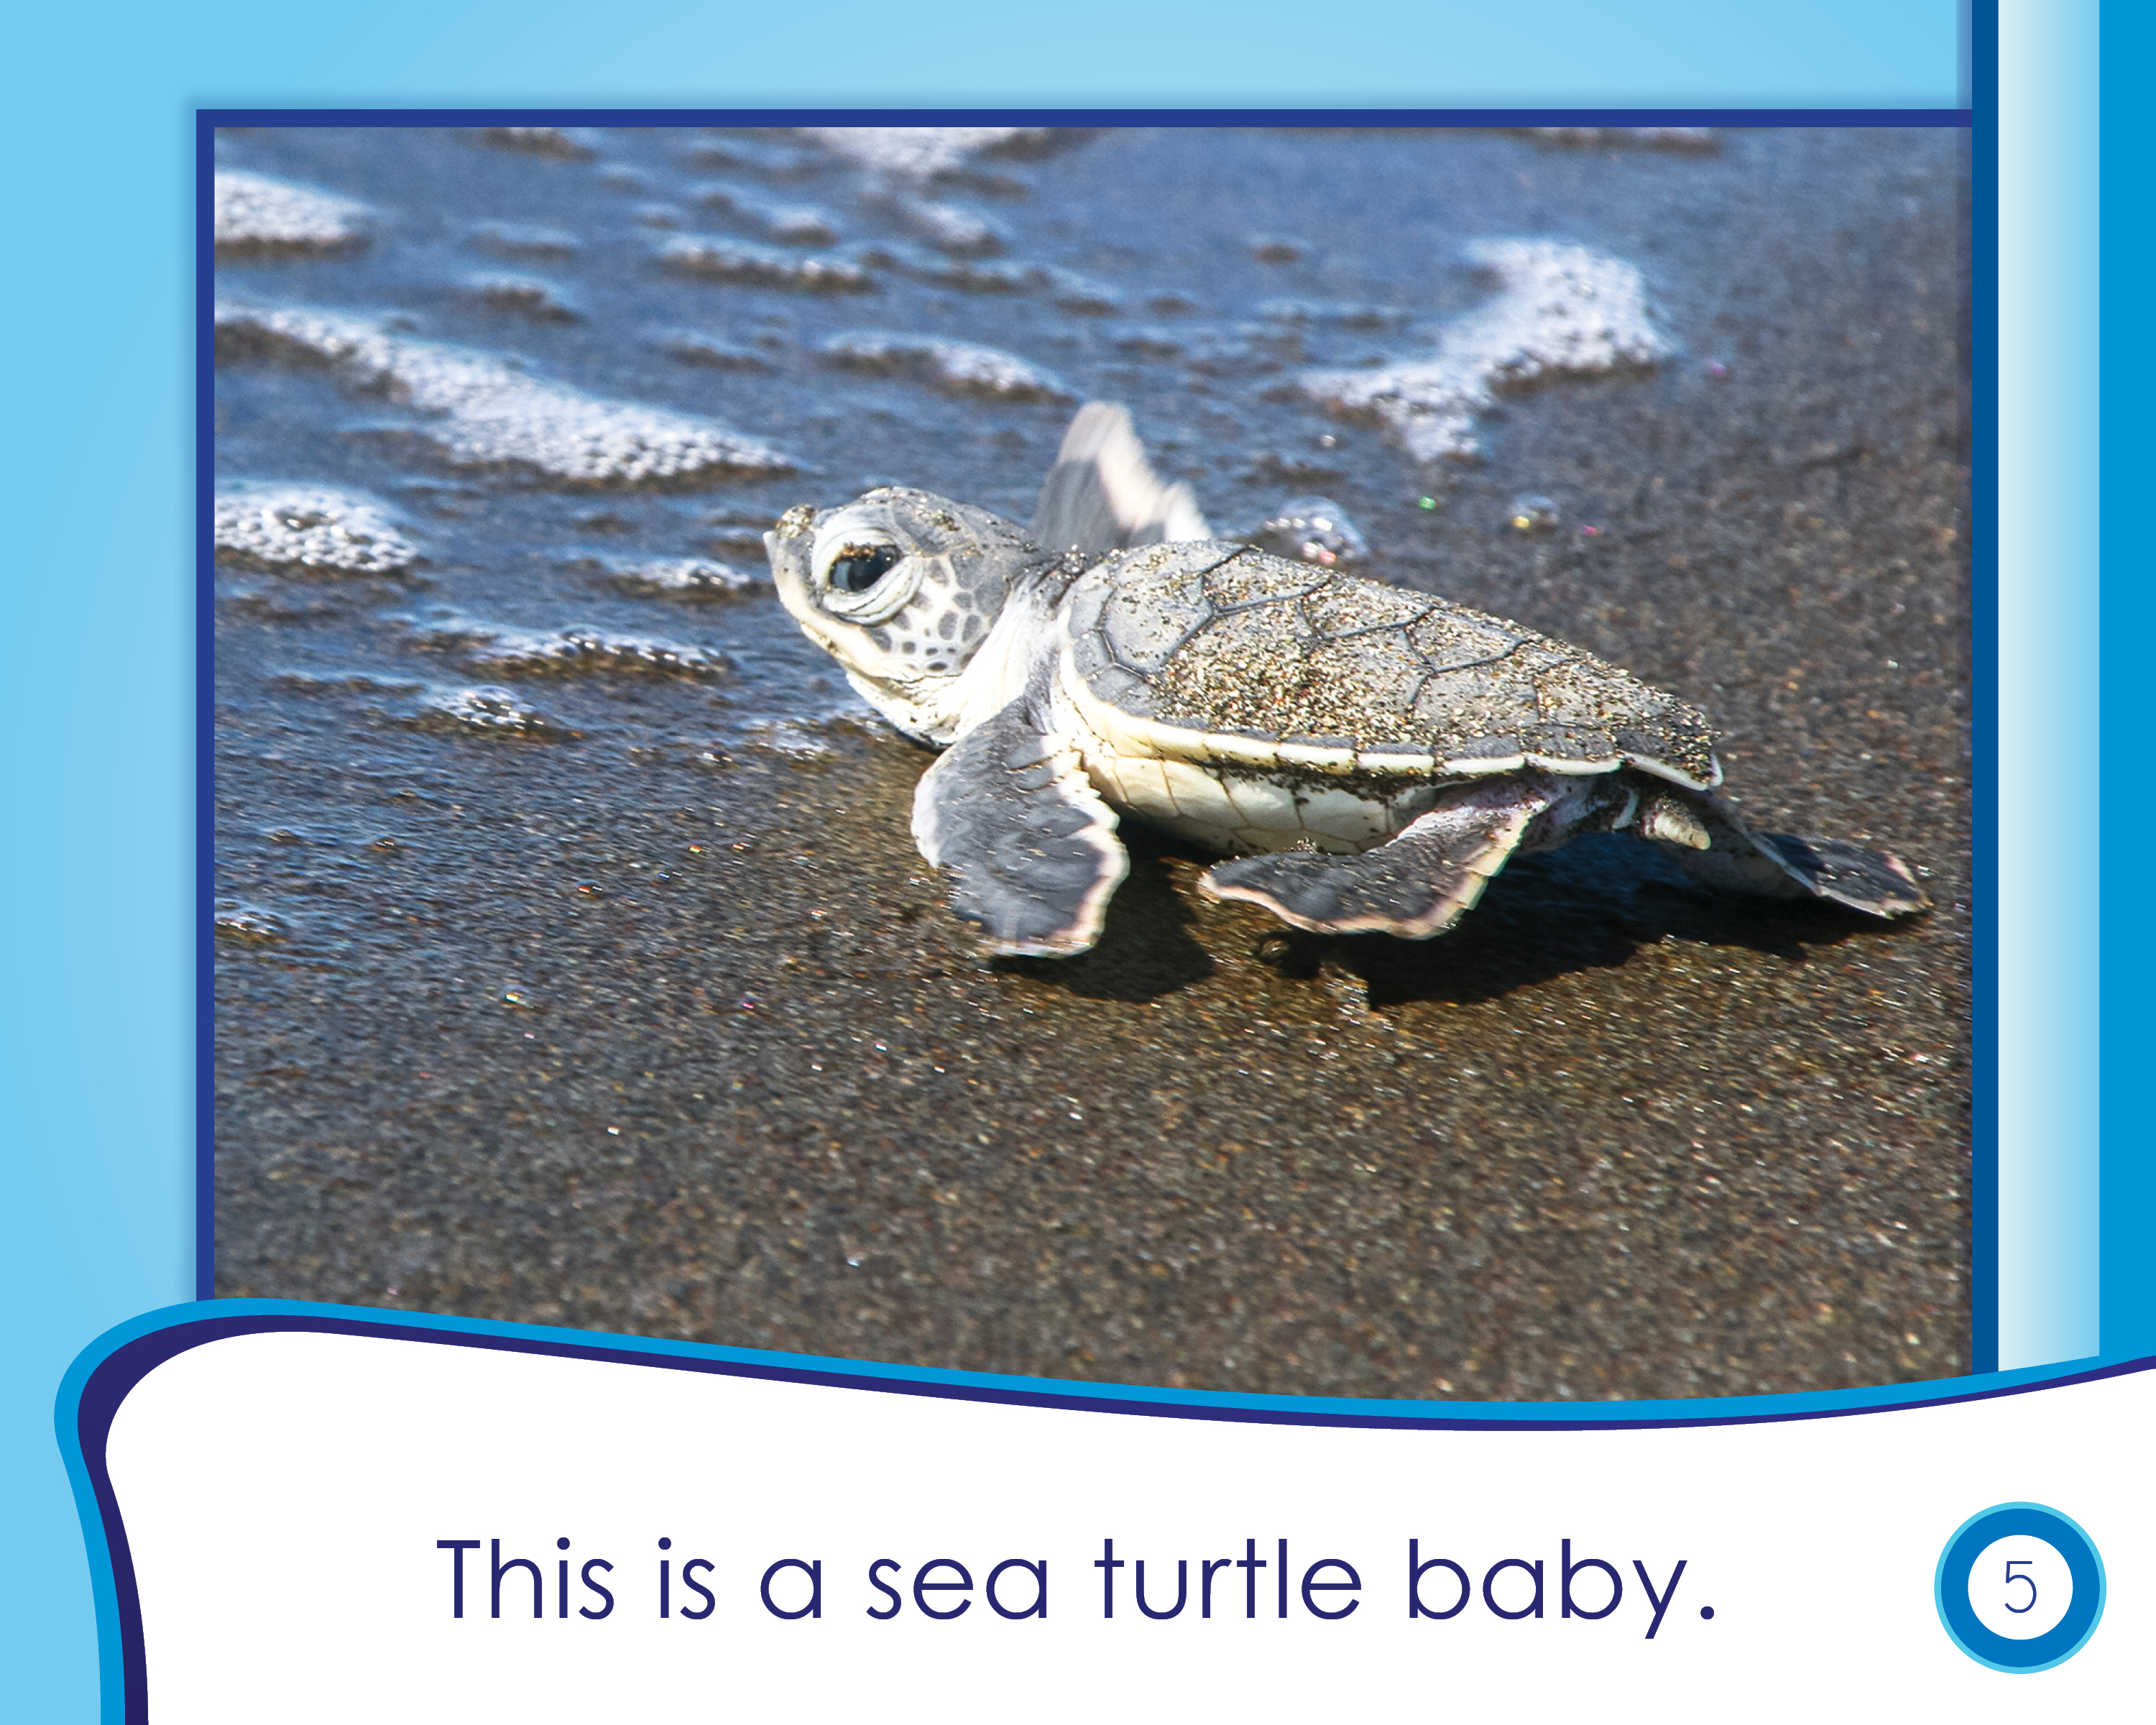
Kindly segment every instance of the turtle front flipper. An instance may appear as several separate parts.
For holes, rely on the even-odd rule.
[[[1154,542],[1209,539],[1211,531],[1188,485],[1164,485],[1151,469],[1126,408],[1095,401],[1080,408],[1066,433],[1055,464],[1045,482],[1029,531],[1035,545],[1054,554],[1075,549],[1091,557]]]
[[[1753,832],[1727,802],[1715,795],[1669,789],[1651,796],[1637,814],[1635,829],[1641,836],[1657,842],[1697,879],[1711,886],[1790,900],[1820,899],[1886,920],[1909,916],[1929,908],[1931,901],[1905,862],[1889,854],[1871,851],[1845,841]]]
[[[1099,937],[1108,901],[1128,871],[1128,855],[1116,834],[1118,818],[1089,783],[1079,755],[1066,738],[1039,725],[1023,697],[957,741],[921,777],[915,797],[911,829],[922,856],[945,871],[951,883],[948,903],[957,916],[983,928],[988,951],[1004,955],[1067,956],[1089,950]]]
[[[1240,858],[1214,866],[1198,883],[1208,897],[1258,903],[1292,927],[1318,933],[1383,932],[1410,939],[1429,938],[1446,931],[1477,901],[1487,883],[1504,865],[1535,819],[1557,798],[1540,775],[1501,778],[1466,789],[1411,823],[1389,842],[1355,855],[1277,852]]]

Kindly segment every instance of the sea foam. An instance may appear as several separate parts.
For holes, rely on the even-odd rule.
[[[507,356],[411,338],[378,318],[317,308],[225,301],[214,311],[220,355],[255,352],[267,357],[327,367],[358,388],[380,393],[425,416],[418,429],[459,465],[520,465],[563,480],[603,485],[793,471],[794,464],[778,451],[707,418],[638,403],[606,399],[532,376]]]
[[[1498,390],[1552,377],[1604,372],[1625,366],[1650,366],[1674,350],[1651,318],[1643,277],[1632,265],[1582,246],[1544,239],[1490,239],[1471,243],[1466,254],[1496,276],[1502,290],[1494,300],[1445,325],[1430,357],[1360,369],[1306,371],[1298,382],[1305,393],[1338,409],[1374,416],[1419,460],[1468,457],[1477,450],[1474,419],[1493,404]]]

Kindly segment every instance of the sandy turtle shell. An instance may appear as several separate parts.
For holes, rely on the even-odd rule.
[[[1188,732],[1203,752],[1225,761],[1335,772],[1475,776],[1535,767],[1561,773],[1602,773],[1631,764],[1697,790],[1719,781],[1711,726],[1699,710],[1578,649],[1448,600],[1219,542],[1154,546],[1107,557],[1075,583],[1065,607],[1067,686],[1096,710],[1122,715],[1130,726]]]

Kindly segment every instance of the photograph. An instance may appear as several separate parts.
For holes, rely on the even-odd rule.
[[[977,1373],[1261,1395],[1548,1403],[1734,1396],[1915,1383],[1970,1372],[1973,1124],[1972,989],[1992,910],[1973,894],[1972,572],[1971,150],[1957,112],[1931,126],[1384,126],[1133,112],[1126,121],[634,123],[633,114],[278,116],[218,127],[203,193],[202,748],[213,858],[214,1291]]]

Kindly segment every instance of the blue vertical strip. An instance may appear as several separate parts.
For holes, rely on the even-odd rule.
[[[193,1266],[192,1279],[196,1299],[213,1297],[215,1226],[213,1045],[210,1032],[214,998],[214,758],[212,726],[214,710],[213,464],[209,458],[215,418],[212,375],[214,337],[208,317],[215,294],[213,188],[214,176],[214,129],[206,117],[198,116],[194,128],[196,204],[194,223],[194,487],[195,675],[194,882],[196,973]]]
[[[2101,813],[2104,883],[2102,1257],[2103,1327],[2106,1348],[2156,1349],[2156,1163],[2149,1107],[2150,973],[2156,958],[2148,865],[2156,827],[2128,753],[2146,721],[2148,643],[2156,622],[2148,528],[2138,518],[2156,451],[2148,404],[2156,385],[2156,360],[2138,333],[2150,300],[2150,145],[2139,106],[2143,82],[2156,67],[2156,28],[2146,8],[2114,4],[2102,17],[2100,93],[2105,173],[2100,198],[2106,238],[2100,270],[2101,303],[2117,336],[2105,352],[2100,481],[2116,512],[2104,520],[2102,658],[2105,728],[2115,744],[2107,763],[2125,790],[2106,799]]]
[[[2098,803],[2093,746],[2102,720],[2100,599],[2096,0],[2011,0],[1999,8],[1997,80],[1999,126],[1998,770],[1999,1365],[2006,1369],[2093,1357],[2104,1343],[2101,1324],[2099,858],[2087,833],[2113,814]]]
[[[1964,61],[1972,110],[1970,255],[1972,641],[1971,645],[1971,743],[1972,1065],[1974,1074],[1969,1192],[1971,1224],[1971,1371],[1997,1371],[1999,1359],[1999,1111],[1998,870],[1998,10],[1996,0],[1975,0],[1965,14]]]

